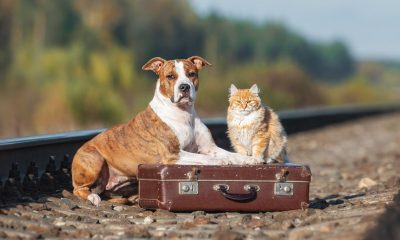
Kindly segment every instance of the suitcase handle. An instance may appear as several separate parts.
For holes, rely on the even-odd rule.
[[[221,192],[222,195],[226,198],[233,201],[242,202],[248,202],[254,200],[257,196],[257,191],[259,191],[259,186],[253,185],[245,185],[244,188],[245,190],[249,192],[250,193],[242,194],[230,193],[228,192],[229,188],[229,186],[225,184],[218,184],[214,185],[214,190]]]

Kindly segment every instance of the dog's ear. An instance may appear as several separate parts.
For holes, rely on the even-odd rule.
[[[150,70],[154,72],[158,75],[159,75],[159,72],[162,66],[162,65],[167,61],[162,58],[158,57],[155,57],[151,59],[142,66],[142,70]]]
[[[206,60],[201,57],[197,56],[193,56],[186,59],[188,60],[194,64],[196,66],[197,70],[201,70],[205,65],[209,66],[213,65]]]

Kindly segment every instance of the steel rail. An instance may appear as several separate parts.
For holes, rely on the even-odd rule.
[[[18,163],[22,175],[30,162],[35,161],[41,173],[45,169],[49,156],[55,156],[57,166],[67,153],[71,157],[75,154],[76,150],[85,142],[89,140],[106,129],[97,129],[95,130],[89,130],[34,136],[0,140],[0,180],[4,179],[8,176],[8,172],[13,162]],[[291,134],[314,129],[363,117],[395,112],[400,112],[400,105],[396,104],[391,105],[359,106],[325,107],[311,108],[279,112],[280,118],[288,134]],[[211,119],[204,119],[204,121],[211,131],[216,143],[223,148],[230,149],[229,141],[226,136],[227,127],[225,118],[213,118]]]

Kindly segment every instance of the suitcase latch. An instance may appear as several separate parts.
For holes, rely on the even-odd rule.
[[[276,195],[293,195],[293,183],[280,182],[276,182],[275,184],[274,193]]]
[[[197,181],[199,176],[200,171],[199,170],[197,167],[193,167],[191,171],[187,173],[186,172],[186,176],[187,176],[189,181]]]
[[[198,194],[198,182],[179,182],[179,194],[182,195],[191,195]]]

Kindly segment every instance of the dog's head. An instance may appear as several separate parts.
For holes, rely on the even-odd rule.
[[[195,99],[197,90],[199,85],[199,80],[198,73],[204,66],[211,65],[210,63],[201,57],[193,56],[187,59],[169,60],[165,60],[159,57],[152,58],[141,68],[144,70],[150,70],[156,73],[159,77],[159,87],[160,93],[169,99],[173,104],[182,105],[192,105]]]

